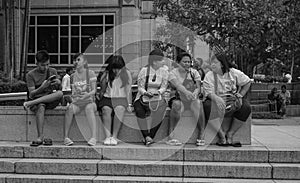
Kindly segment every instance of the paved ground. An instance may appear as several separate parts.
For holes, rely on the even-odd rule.
[[[266,148],[273,149],[296,149],[300,150],[300,117],[288,117],[284,119],[253,119],[252,134],[252,146],[265,146]]]

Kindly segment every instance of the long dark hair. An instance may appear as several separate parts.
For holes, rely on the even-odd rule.
[[[111,87],[112,87],[112,83],[116,76],[116,75],[113,71],[113,69],[121,69],[120,76],[122,83],[121,87],[125,87],[124,86],[129,84],[129,77],[127,72],[127,68],[125,66],[125,62],[122,56],[118,55],[112,55],[107,59],[108,67],[107,65],[106,70],[108,73],[108,81]]]
[[[164,56],[163,52],[162,51],[158,49],[156,49],[152,50],[149,54],[148,61],[148,65],[151,66],[152,66],[154,61],[158,61],[159,59],[159,61],[163,60]]]
[[[235,67],[235,65],[229,60],[229,56],[227,55],[225,50],[223,50],[225,49],[219,46],[215,46],[217,47],[214,47],[213,52],[214,50],[214,53],[212,57],[216,57],[219,62],[220,60],[221,66],[221,67],[223,74],[230,71],[230,69]]]

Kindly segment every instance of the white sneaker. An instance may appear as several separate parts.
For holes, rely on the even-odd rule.
[[[69,138],[65,138],[64,141],[64,145],[68,146],[73,145],[73,141]]]
[[[111,138],[109,137],[107,137],[103,142],[104,145],[111,145]]]
[[[114,145],[114,146],[118,144],[117,140],[113,137],[112,136],[110,140],[112,140],[110,142],[112,143],[109,145]]]

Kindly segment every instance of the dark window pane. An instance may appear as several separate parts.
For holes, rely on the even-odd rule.
[[[114,43],[113,30],[112,28],[114,27],[108,26],[106,27],[105,28],[105,32],[106,30],[105,35],[105,53],[112,53],[114,48]]]
[[[37,50],[42,50],[42,49],[46,50],[50,53],[57,53],[58,51],[58,28],[56,27],[38,27],[37,30]]]
[[[27,63],[30,64],[35,64],[35,56],[33,55],[28,55],[27,60],[28,58]]]
[[[50,55],[50,64],[58,64],[58,56],[56,55]]]
[[[103,64],[103,55],[86,55],[87,61],[88,59],[88,64]]]
[[[114,24],[114,16],[112,15],[106,15],[105,18],[105,24]]]
[[[69,64],[68,61],[68,55],[61,55],[60,58],[60,64]]]
[[[60,30],[60,34],[63,36],[68,36],[68,27],[61,27]]]
[[[71,24],[74,25],[74,24],[78,25],[79,23],[79,16],[72,16],[71,19]]]
[[[72,27],[71,29],[71,33],[72,37],[73,35],[77,35],[78,37],[79,33],[79,27]]]
[[[71,52],[74,53],[78,53],[79,51],[79,38],[71,38]]]
[[[60,24],[63,25],[68,25],[69,19],[69,17],[67,16],[61,16],[60,19]]]
[[[103,24],[103,16],[82,16],[81,19],[81,24]]]
[[[35,53],[35,29],[34,27],[30,27],[29,30],[29,42],[28,49],[28,53]]]
[[[35,16],[30,16],[30,25],[35,25]]]
[[[81,31],[82,36],[90,36],[94,37],[94,38],[99,36],[99,35],[103,34],[103,27],[94,27],[82,26]]]
[[[58,25],[58,16],[41,16],[37,17],[37,24],[40,25]]]
[[[112,55],[105,55],[105,62],[103,63],[106,63],[107,59]]]
[[[90,37],[83,37],[81,40],[81,50],[82,52],[86,52],[86,50],[92,42],[94,40]],[[90,52],[91,50],[91,48],[93,47],[89,48]]]
[[[68,38],[61,38],[60,43],[60,52],[63,53],[68,53]]]

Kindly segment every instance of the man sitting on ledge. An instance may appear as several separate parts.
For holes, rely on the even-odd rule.
[[[25,110],[29,109],[36,113],[36,117],[37,133],[38,135],[37,140],[32,142],[29,146],[38,146],[43,144],[46,145],[52,145],[52,140],[44,138],[43,132],[44,122],[44,115],[46,109],[54,109],[60,102],[63,95],[62,91],[59,91],[61,82],[58,78],[57,71],[53,68],[49,67],[50,62],[50,58],[48,52],[43,50],[37,52],[36,57],[37,67],[26,74],[26,78],[28,90],[28,101],[23,104]]]

